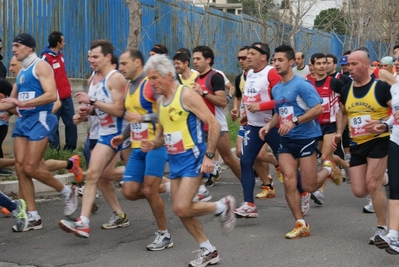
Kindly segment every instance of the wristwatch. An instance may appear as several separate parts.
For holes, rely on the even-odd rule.
[[[299,124],[298,117],[294,116],[292,119],[292,122],[296,125],[298,125]]]
[[[92,107],[97,100],[95,97],[90,97],[90,105],[92,105]]]
[[[205,156],[211,159],[215,158],[214,157],[214,153],[212,152],[207,152],[206,151]]]
[[[206,97],[204,96],[208,95],[208,91],[202,91],[202,97]]]

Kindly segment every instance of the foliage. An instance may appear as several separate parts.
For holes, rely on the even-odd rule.
[[[236,143],[237,134],[239,130],[240,126],[238,121],[232,122],[231,118],[230,116],[226,116],[228,124],[230,144],[230,147],[233,148],[235,147]]]
[[[328,8],[330,9],[323,10],[317,15],[314,21],[314,28],[329,32],[334,32],[338,34],[346,34],[345,18],[342,11],[337,8]]]
[[[270,17],[270,14],[275,7],[273,0],[229,0],[226,2],[231,3],[242,3],[243,7],[243,13],[246,14],[262,19],[267,19],[265,18]]]
[[[86,162],[82,152],[83,151],[83,147],[79,147],[78,149],[74,151],[66,150],[58,150],[50,148],[47,149],[44,156],[44,160],[52,159],[55,160],[66,160],[72,156],[76,154],[78,154],[79,155],[81,160],[80,165],[83,170],[86,170]],[[68,172],[64,169],[57,171],[58,174],[62,174]]]

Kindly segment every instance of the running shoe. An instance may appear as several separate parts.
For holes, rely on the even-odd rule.
[[[32,216],[29,212],[28,215],[28,223],[26,227],[22,230],[24,232],[32,230],[39,230],[43,228],[43,224],[40,216],[38,214],[37,217],[38,218],[37,220],[33,220]],[[16,224],[12,228],[13,231],[15,232],[19,232]]]
[[[81,183],[83,179],[83,172],[80,166],[80,159],[79,155],[74,155],[67,160],[69,160],[73,163],[72,167],[69,171],[69,172],[74,174],[76,182],[79,183]]]
[[[69,216],[73,214],[76,210],[78,205],[77,194],[77,189],[73,184],[71,187],[71,191],[68,197],[65,197],[64,201],[65,203],[64,214],[65,216]]]
[[[256,198],[262,199],[269,198],[274,198],[275,196],[275,191],[274,187],[272,190],[269,186],[265,186],[265,187],[260,193],[256,194]]]
[[[399,241],[393,241],[386,250],[389,254],[398,255],[399,253]]]
[[[278,178],[281,184],[282,182],[283,184],[283,175],[280,169],[280,167],[275,167]]]
[[[375,212],[373,207],[372,200],[370,199],[368,204],[363,207],[363,212],[366,213],[373,213]]]
[[[383,236],[387,235],[388,231],[386,228],[383,228],[377,227],[375,232],[373,236],[371,238],[370,236],[369,243],[370,245],[374,245],[374,241],[376,236],[378,235],[379,236]]]
[[[390,245],[393,242],[397,240],[393,240],[387,235],[379,235],[377,234],[374,238],[374,245],[378,248],[383,249],[387,249]]]
[[[10,217],[11,215],[10,211],[6,208],[4,207],[2,207],[1,210],[2,214],[6,217]]]
[[[12,215],[15,219],[16,223],[13,228],[15,227],[15,231],[17,232],[21,232],[25,230],[27,228],[28,224],[28,217],[26,211],[26,204],[24,200],[23,199],[19,199],[19,200],[12,201],[16,204],[16,208],[11,212]]]
[[[331,174],[327,177],[330,179],[337,185],[340,185],[342,182],[343,178],[342,174],[340,170],[335,164],[336,163],[330,160],[325,160],[323,163],[323,167],[330,167],[332,170]]]
[[[126,214],[122,217],[115,212],[112,213],[114,214],[110,217],[109,222],[102,225],[102,229],[113,229],[125,227],[129,226],[129,224],[130,224]]]
[[[220,259],[219,258],[218,252],[214,246],[214,251],[212,252],[205,248],[201,248],[199,253],[195,258],[194,260],[190,261],[189,266],[190,267],[204,267],[208,265],[212,265],[218,263]]]
[[[308,223],[305,224],[307,225],[303,225],[303,223],[297,221],[295,227],[291,232],[287,233],[285,237],[288,239],[294,239],[302,237],[310,236],[310,228]]]
[[[2,168],[0,170],[0,176],[11,176],[13,173],[10,171],[6,169]]]
[[[228,234],[234,229],[236,222],[236,217],[234,213],[234,210],[236,205],[236,201],[234,197],[230,195],[226,197],[220,200],[220,201],[225,203],[226,207],[226,209],[219,215],[221,219],[221,229],[223,234]]]
[[[158,251],[173,247],[173,241],[169,233],[169,237],[165,236],[167,235],[158,231],[156,232],[155,233],[156,237],[154,241],[150,244],[147,246],[147,250],[150,251]]]
[[[311,195],[309,193],[305,192],[306,194],[302,196],[301,194],[301,206],[302,214],[305,215],[306,215],[310,208],[310,204],[309,203]]]
[[[195,202],[199,202],[199,201],[203,202],[207,202],[211,200],[212,199],[212,195],[210,194],[209,190],[205,189],[206,190],[201,191],[201,189],[199,188],[196,195],[194,197],[192,201]]]
[[[73,233],[75,236],[83,238],[88,238],[90,233],[90,229],[89,225],[85,225],[81,220],[79,217],[76,222],[74,222],[66,220],[60,220],[58,224],[61,229],[68,233]]]
[[[256,218],[258,217],[258,213],[255,205],[253,206],[251,206],[247,203],[249,202],[243,202],[240,207],[234,209],[234,213],[235,213],[237,218]]]
[[[324,195],[322,191],[320,190],[318,190],[313,193],[311,193],[311,198],[314,202],[315,204],[319,205],[323,205],[324,197]]]

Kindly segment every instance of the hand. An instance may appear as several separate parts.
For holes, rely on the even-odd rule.
[[[192,83],[190,84],[193,90],[201,96],[202,96],[203,92],[202,88],[201,87],[198,83]]]
[[[73,116],[73,123],[76,125],[80,124],[83,120],[82,121],[82,117],[78,114],[77,114]]]
[[[238,117],[238,110],[237,108],[233,108],[230,113],[231,118],[234,123],[237,119]]]
[[[79,92],[75,94],[75,98],[77,98],[78,102],[79,103],[90,104],[90,97],[87,93],[83,92]]]
[[[333,135],[332,143],[332,147],[334,151],[337,149],[337,146],[340,141],[342,137],[342,135],[337,133],[335,133],[334,137]]]
[[[212,173],[214,169],[214,161],[206,156],[205,155],[201,166],[201,172],[206,173]]]
[[[268,133],[270,129],[269,124],[266,124],[265,126],[260,129],[259,134],[260,139],[264,141],[266,139],[264,139],[266,134]]]
[[[295,127],[295,125],[292,121],[288,121],[288,122],[283,123],[285,124],[280,125],[280,127],[278,131],[278,133],[282,136],[283,136],[289,133],[289,131]]]
[[[364,127],[368,133],[377,133],[374,130],[374,126],[377,126],[375,125],[380,124],[380,121],[378,120],[366,120],[367,123],[366,123]]]
[[[81,117],[85,117],[91,115],[91,114],[93,110],[93,108],[86,105],[81,105],[80,107],[79,105],[77,112],[78,110],[78,112]]]
[[[5,112],[0,114],[0,119],[4,122],[8,122],[9,120],[10,115],[9,114],[8,112]]]
[[[151,140],[146,139],[141,141],[141,149],[143,152],[147,152],[151,150],[155,149],[155,142],[152,140]]]
[[[373,131],[374,132],[379,134],[383,133],[388,130],[387,128],[387,124],[383,123],[382,124],[378,124],[374,126]]]
[[[116,135],[118,136],[113,137],[110,142],[112,148],[117,149],[119,145],[123,143],[124,140],[123,135]]]
[[[19,99],[8,97],[10,98],[4,98],[0,100],[1,103],[12,103],[16,105],[16,106],[20,106],[21,107],[25,106],[24,102],[22,101],[17,100]]]
[[[242,116],[239,121],[240,125],[243,126],[247,125],[248,121],[247,119],[247,115],[245,114],[243,115]]]
[[[126,121],[127,120],[130,123],[134,123],[143,122],[143,116],[141,114],[134,112],[129,111],[127,112],[126,113],[124,117]]]
[[[249,111],[253,113],[258,112],[260,110],[259,105],[260,104],[249,104],[246,106]]]

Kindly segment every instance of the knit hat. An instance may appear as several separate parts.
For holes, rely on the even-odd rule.
[[[30,34],[26,33],[20,33],[22,34],[18,34],[13,40],[13,42],[16,42],[31,48],[35,48],[36,44],[35,40],[34,39]]]

